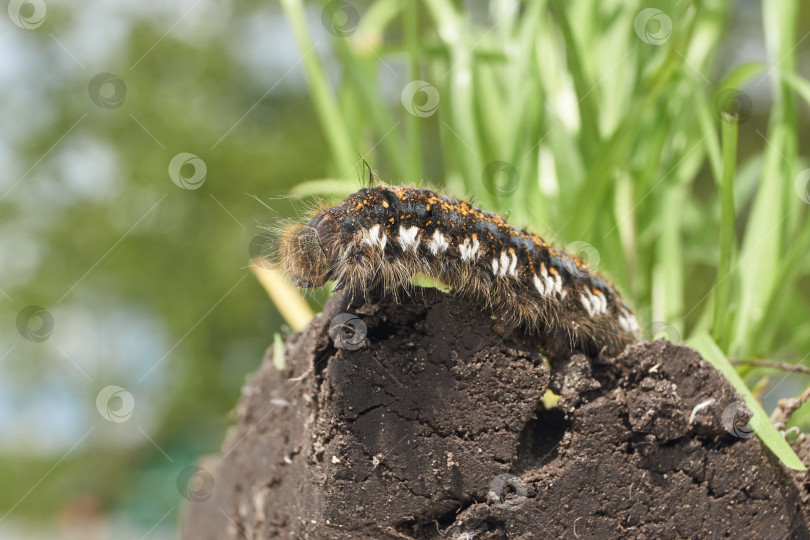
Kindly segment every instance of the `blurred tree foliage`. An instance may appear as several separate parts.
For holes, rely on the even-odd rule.
[[[58,378],[79,401],[79,428],[51,452],[41,454],[24,445],[0,453],[0,517],[13,508],[10,518],[54,516],[84,494],[97,498],[105,512],[123,508],[149,528],[180,498],[175,484],[178,471],[219,446],[246,375],[255,369],[282,323],[260,286],[248,274],[248,247],[259,228],[295,210],[288,201],[271,201],[301,179],[324,176],[323,139],[301,83],[275,84],[288,66],[277,65],[278,73],[260,73],[240,57],[234,43],[253,17],[280,22],[278,10],[260,1],[233,3],[219,33],[205,35],[206,6],[173,8],[171,17],[126,17],[121,44],[104,65],[79,67],[83,60],[65,37],[77,23],[80,9],[98,9],[98,2],[78,5],[50,3],[43,27],[26,31],[3,20],[2,31],[14,35],[18,53],[34,64],[12,90],[22,93],[29,84],[46,89],[36,102],[51,118],[32,129],[14,129],[12,152],[19,165],[0,185],[0,194],[13,187],[0,202],[0,228],[7,231],[25,229],[27,241],[35,243],[41,256],[20,281],[0,283],[8,298],[0,298],[3,321],[0,355],[14,347],[2,363],[3,376],[15,390],[12,414],[22,416],[30,396],[44,391],[45,381]],[[77,141],[90,141],[112,151],[118,177],[106,182],[116,187],[82,197],[70,196],[72,180],[61,167],[59,155]],[[92,381],[82,376],[59,351],[66,340],[80,341],[82,351],[93,357],[108,330],[135,333],[126,340],[154,339],[164,347],[156,355],[122,366],[118,357],[103,358],[103,365],[89,366],[85,357],[70,354]],[[110,432],[96,410],[96,393],[109,384],[121,385],[134,395],[136,409],[156,408],[155,419],[141,436],[134,419],[112,427],[128,433]],[[20,310],[30,304],[42,305],[54,315],[53,335],[42,343],[32,343],[19,336],[14,322]],[[167,170],[171,158],[182,151],[198,155],[208,167],[203,187],[184,191],[172,183]],[[105,110],[89,99],[88,84],[101,71],[117,74],[127,87],[122,106]],[[136,335],[138,328],[104,324],[109,307],[145,315],[165,337]],[[178,23],[201,27],[186,40],[168,29],[189,8],[204,11]],[[69,316],[87,314],[82,335],[65,336]],[[31,430],[48,431],[56,416],[31,423]],[[92,426],[94,430],[71,452],[70,448]],[[12,120],[25,124],[26,111],[18,111]],[[81,171],[91,171],[95,164],[83,162]],[[250,195],[271,204],[271,212]],[[157,369],[139,381],[165,355]],[[6,259],[17,256],[11,251],[1,254]],[[29,167],[31,172],[13,186]]]

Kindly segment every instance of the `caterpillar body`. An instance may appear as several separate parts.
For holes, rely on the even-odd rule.
[[[549,245],[540,236],[510,225],[498,215],[476,208],[465,202],[430,190],[381,184],[355,192],[336,206],[321,210],[305,225],[292,226],[283,236],[280,251],[282,268],[299,288],[317,288],[329,280],[337,280],[336,290],[365,291],[375,289],[396,293],[406,287],[415,274],[425,274],[450,286],[454,292],[491,310],[503,325],[540,337],[547,344],[564,342],[569,349],[578,348],[595,354],[605,347],[609,354],[617,354],[629,343],[638,340],[639,326],[635,317],[612,284],[573,256]]]

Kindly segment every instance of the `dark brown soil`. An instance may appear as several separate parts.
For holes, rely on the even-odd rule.
[[[802,475],[791,475],[755,437],[735,437],[724,428],[723,413],[741,399],[726,380],[690,349],[662,341],[633,345],[617,358],[588,358],[582,355],[552,360],[552,374],[532,341],[496,332],[492,319],[470,304],[433,290],[423,290],[416,300],[387,300],[353,309],[368,332],[356,351],[351,333],[341,335],[350,349],[337,348],[329,335],[330,321],[346,309],[345,298],[333,298],[303,333],[291,335],[285,348],[286,369],[278,372],[269,356],[244,389],[236,423],[223,444],[222,455],[201,462],[202,474],[213,473],[212,489],[189,485],[182,532],[187,539],[286,538],[436,538],[475,539],[536,538],[604,539],[617,538],[809,538]],[[537,404],[548,388],[562,396],[558,408],[547,409]]]

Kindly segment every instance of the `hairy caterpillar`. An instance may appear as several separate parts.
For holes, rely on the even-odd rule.
[[[395,293],[407,285],[412,276],[422,273],[447,284],[457,293],[490,309],[504,325],[541,337],[548,344],[564,342],[567,347],[599,352],[605,346],[610,354],[615,354],[638,338],[639,327],[636,318],[610,282],[589,269],[578,259],[549,245],[539,236],[510,225],[498,215],[478,209],[467,203],[430,190],[380,185],[353,193],[337,206],[322,209],[306,224],[293,226],[283,235],[280,252],[283,269],[299,288],[317,288],[329,280],[338,280],[336,290],[363,291],[376,288]]]

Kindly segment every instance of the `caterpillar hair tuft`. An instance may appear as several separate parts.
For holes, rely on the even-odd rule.
[[[355,192],[337,205],[320,209],[306,225],[298,224],[287,229],[281,241],[280,252],[282,268],[297,286],[305,288],[319,287],[329,280],[337,280],[336,290],[346,289],[357,292],[376,290],[396,294],[407,287],[410,278],[421,273],[447,284],[458,294],[491,310],[504,325],[544,338],[547,343],[562,339],[568,347],[595,353],[606,347],[608,354],[617,354],[628,344],[638,339],[639,325],[634,315],[610,281],[585,266],[579,259],[546,243],[541,237],[510,225],[499,216],[479,209],[465,202],[430,190],[381,184]]]

